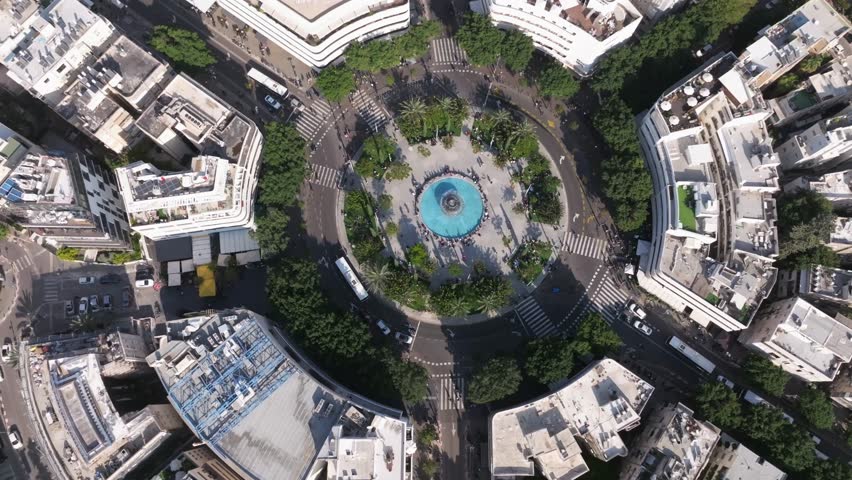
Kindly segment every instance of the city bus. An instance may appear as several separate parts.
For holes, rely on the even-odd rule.
[[[358,299],[362,301],[368,297],[368,293],[345,258],[344,256],[334,261],[337,267],[346,280]]]
[[[711,374],[716,368],[715,364],[684,343],[679,338],[672,336],[668,344],[674,348],[702,369]]]
[[[248,77],[265,86],[283,98],[286,98],[288,91],[286,87],[275,81],[267,75],[260,71],[252,67],[248,72]]]

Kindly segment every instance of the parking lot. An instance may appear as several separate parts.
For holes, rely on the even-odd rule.
[[[158,297],[151,287],[136,288],[135,284],[136,278],[136,266],[80,265],[80,267],[38,276],[33,279],[33,290],[29,299],[25,297],[19,300],[19,309],[32,311],[32,319],[33,335],[40,336],[70,331],[74,319],[83,313],[90,321],[99,326],[107,326],[120,318],[151,316],[154,310],[153,305]],[[109,301],[109,307],[105,307],[105,300]]]

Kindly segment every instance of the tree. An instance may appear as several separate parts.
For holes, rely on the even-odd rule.
[[[392,139],[383,133],[376,133],[365,140],[363,146],[362,153],[355,165],[355,171],[361,176],[365,178],[381,178],[385,176],[388,169],[394,162],[398,146]],[[403,166],[398,166],[394,167],[393,175],[400,175],[407,165]]]
[[[784,389],[791,376],[781,368],[773,364],[768,358],[752,353],[746,360],[743,366],[745,371],[752,381],[758,385],[764,390],[774,396],[779,397],[784,394]]]
[[[216,59],[211,53],[203,39],[196,33],[191,31],[164,25],[159,25],[154,27],[149,43],[151,47],[167,56],[179,70],[194,71],[203,69],[216,63]]]
[[[810,190],[803,190],[796,193],[782,196],[779,200],[779,217],[778,221],[780,242],[779,255],[779,264],[786,267],[808,268],[808,262],[815,259],[831,261],[832,256],[824,252],[823,245],[829,238],[834,228],[835,218],[830,201],[820,194]]]
[[[319,75],[316,80],[316,86],[319,90],[329,101],[338,102],[345,98],[356,89],[354,72],[345,63],[340,65],[325,68]]]
[[[463,269],[461,265],[455,262],[451,263],[447,266],[447,268],[448,274],[453,277],[458,277],[462,275],[463,273]]]
[[[566,69],[554,61],[550,60],[546,65],[538,74],[536,78],[540,93],[545,96],[560,98],[570,98],[579,91],[580,85],[571,73]]]
[[[519,30],[510,30],[505,33],[501,47],[501,57],[504,61],[507,68],[514,72],[520,72],[524,71],[532,58],[534,50],[534,46],[531,38]]]
[[[541,383],[546,385],[566,377],[570,374],[574,367],[574,355],[573,342],[556,337],[550,337],[534,340],[528,344],[525,368],[528,375]]]
[[[419,461],[418,465],[423,478],[428,480],[434,478],[438,472],[439,468],[439,464],[430,456],[428,456]]]
[[[819,70],[822,65],[828,60],[830,60],[831,56],[817,55],[811,55],[806,58],[800,62],[798,66],[798,70],[806,74],[811,74]]]
[[[411,174],[412,170],[411,166],[407,163],[396,161],[388,164],[387,170],[385,172],[384,178],[391,181],[407,179]]]
[[[392,357],[388,364],[388,369],[394,385],[404,401],[408,403],[414,403],[422,401],[428,393],[427,383],[428,381],[428,372],[419,364],[409,361],[398,360]]]
[[[709,382],[702,385],[700,391],[695,399],[699,412],[711,422],[725,430],[738,428],[742,421],[741,405],[735,393],[720,382]]]
[[[491,359],[474,374],[469,384],[468,397],[471,402],[481,404],[488,403],[505,398],[515,393],[520,385],[522,378],[521,372],[514,358],[508,357],[496,357]]]
[[[71,325],[72,329],[81,332],[92,332],[98,329],[98,323],[90,313],[86,313],[78,316],[71,321]]]
[[[5,240],[8,236],[10,232],[9,226],[3,223],[0,223],[0,241]]]
[[[436,428],[434,424],[429,423],[422,426],[417,432],[417,444],[422,448],[427,448],[431,446],[434,442],[438,440],[438,433]]]
[[[426,267],[431,261],[429,254],[425,247],[421,242],[412,246],[407,250],[406,255],[410,263],[416,267],[421,268]]]
[[[827,460],[825,461],[815,462],[810,473],[810,480],[852,480],[852,470],[850,470],[849,466],[836,460]]]
[[[827,395],[822,391],[813,387],[809,387],[799,397],[798,402],[799,410],[806,419],[817,428],[822,429],[830,429],[833,425],[835,421],[835,416],[833,406]]]
[[[814,455],[815,444],[811,437],[810,433],[803,429],[794,425],[787,425],[782,439],[769,445],[769,449],[775,457],[782,461],[780,466],[786,472],[802,472],[812,467],[815,462],[815,453]]]
[[[755,439],[768,444],[778,441],[783,441],[783,436],[788,424],[786,420],[783,416],[781,410],[771,405],[761,403],[749,406],[744,419],[744,424],[749,426],[749,435]]]
[[[623,344],[620,338],[615,332],[603,319],[598,313],[590,313],[581,323],[575,336],[575,340],[579,342],[584,342],[588,344],[591,351],[596,357],[600,357],[611,354],[618,350]]]
[[[471,12],[465,15],[461,26],[456,34],[456,38],[460,47],[465,50],[467,56],[472,64],[480,66],[493,65],[501,54],[504,33],[492,24],[488,17]]]
[[[274,207],[272,208],[260,209],[256,217],[256,230],[251,232],[252,237],[258,242],[265,256],[269,257],[278,255],[284,252],[289,242],[286,230],[287,225],[289,222],[289,217],[283,209]]]
[[[410,124],[419,126],[422,130],[422,135],[423,137],[427,136],[425,117],[426,115],[427,107],[421,98],[414,98],[401,103],[401,119]],[[404,130],[403,126],[399,127]]]
[[[390,268],[386,262],[384,262],[377,264],[374,262],[365,262],[362,266],[362,274],[369,290],[374,293],[384,291],[391,274]]]

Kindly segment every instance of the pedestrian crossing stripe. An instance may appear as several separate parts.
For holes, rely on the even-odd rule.
[[[556,327],[532,296],[525,299],[514,307],[515,312],[524,327],[531,336],[536,337],[541,337],[551,335],[556,332]]]
[[[438,411],[449,410],[464,410],[465,377],[461,375],[451,375],[438,378]]]
[[[303,110],[295,115],[293,121],[298,132],[307,140],[311,140],[326,121],[328,121],[333,110],[332,106],[322,99],[318,99]]]
[[[463,49],[459,46],[455,40],[451,38],[439,38],[432,41],[432,55],[433,64],[459,64],[464,62],[467,60],[467,56]]]
[[[342,171],[339,169],[333,169],[323,165],[311,164],[311,173],[308,179],[310,183],[334,189],[339,188],[342,177]]]
[[[13,272],[17,273],[27,269],[33,264],[32,260],[28,256],[24,256],[15,260],[12,262],[13,268]]]
[[[385,113],[374,101],[369,95],[359,90],[353,96],[353,105],[357,114],[366,121],[369,126],[370,130],[375,131],[387,122],[388,117]]]
[[[59,300],[60,283],[58,279],[54,278],[46,278],[43,282],[43,291],[44,293],[43,298],[45,302],[50,302]]]
[[[562,250],[574,254],[599,259],[604,259],[606,255],[607,240],[596,238],[574,233],[575,232],[568,232],[565,242],[562,246]]]

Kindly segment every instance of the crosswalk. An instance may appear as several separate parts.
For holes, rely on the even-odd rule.
[[[458,45],[454,39],[450,38],[441,38],[431,41],[433,64],[459,64],[466,61],[467,57],[463,49]]]
[[[440,374],[433,376],[436,380],[438,407],[438,411],[449,410],[464,410],[465,379],[463,375],[453,374]]]
[[[323,99],[317,99],[294,117],[294,122],[297,130],[306,140],[310,141],[320,129],[324,123],[332,119],[332,115],[333,107]]]
[[[555,333],[556,327],[532,296],[529,296],[514,307],[516,315],[529,333],[534,337],[542,337]]]
[[[353,105],[358,116],[362,118],[368,125],[371,131],[378,131],[378,128],[385,124],[388,120],[388,116],[384,112],[369,95],[360,90],[354,93],[353,98]]]
[[[342,170],[338,169],[333,169],[329,167],[311,163],[311,173],[308,181],[313,184],[334,189],[339,188],[342,177]]]
[[[46,302],[51,302],[59,300],[59,295],[60,291],[61,281],[59,278],[51,277],[43,277],[43,300]]]
[[[23,271],[29,269],[33,264],[32,260],[29,256],[24,256],[17,259],[12,262],[13,270],[15,273]]]
[[[592,308],[602,315],[607,322],[611,324],[616,320],[630,297],[615,284],[615,280],[607,274],[602,279],[592,298]]]
[[[607,243],[605,239],[601,239],[579,234],[572,232],[568,232],[566,240],[562,246],[562,251],[566,251],[573,254],[599,259],[606,258],[606,251]]]

